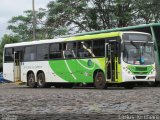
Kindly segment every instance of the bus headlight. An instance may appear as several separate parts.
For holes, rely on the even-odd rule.
[[[132,74],[130,70],[126,67],[123,67],[123,68],[128,74]]]
[[[154,67],[150,73],[151,74],[153,74],[155,71]]]
[[[150,80],[155,80],[155,76],[151,76],[147,78]]]

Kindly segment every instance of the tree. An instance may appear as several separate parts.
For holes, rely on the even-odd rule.
[[[86,5],[86,1],[76,0],[58,0],[56,1],[51,1],[48,5],[48,13],[47,22],[46,24],[52,28],[56,29],[61,28],[67,28],[68,31],[76,32],[79,31],[84,31],[82,30],[88,31],[87,27],[85,25],[86,20],[83,20]]]
[[[116,26],[114,27],[124,27],[134,24],[133,21],[134,17],[136,13],[135,8],[136,4],[135,6],[135,0],[115,0],[115,7],[114,5],[115,13],[114,11],[116,22]]]
[[[18,34],[21,38],[22,41],[31,41],[33,37],[33,15],[32,10],[27,10],[29,11],[24,11],[24,14],[26,15],[21,15],[13,17],[12,18],[9,22],[11,24],[8,27],[8,29],[12,31],[13,33]],[[46,9],[44,9],[40,8],[39,10],[35,12],[36,16],[36,38],[37,40],[42,39],[54,38],[54,36],[63,35],[67,32],[67,29],[65,27],[61,27],[57,28],[51,26],[47,24],[46,23],[47,12]]]
[[[53,1],[48,4],[48,13],[47,24],[56,28],[60,27],[67,27],[69,31],[76,32],[91,31],[96,30],[109,29],[115,27],[123,27],[129,25],[131,25],[133,20],[134,14],[135,4],[134,0],[88,0],[84,1],[78,0],[56,0],[58,1]]]
[[[5,34],[2,38],[0,46],[0,71],[2,71],[3,63],[3,49],[6,43],[7,44],[12,43],[16,43],[20,41],[20,37],[17,35],[9,35]]]
[[[29,11],[24,11],[24,14],[26,15],[22,15],[11,17],[13,18],[9,21],[10,25],[9,24],[8,29],[12,31],[14,33],[20,36],[21,40],[24,41],[31,41],[33,37],[32,38],[33,34],[33,17],[32,10],[27,10]],[[43,39],[48,38],[47,34],[47,30],[45,28],[45,19],[44,21],[46,14],[46,10],[41,8],[40,7],[39,11],[36,11],[36,39]]]
[[[86,1],[78,0],[56,0],[58,1],[53,1],[48,4],[48,14],[47,23],[56,28],[60,27],[58,26],[67,27],[68,29],[68,30],[76,33],[79,32],[88,31],[105,29],[112,28],[113,22],[112,24],[112,19],[114,18],[112,13],[113,11],[113,4],[114,6],[113,0],[84,0]]]
[[[56,0],[48,3],[47,10],[40,8],[36,13],[36,38],[41,39],[54,38],[55,36],[59,36],[63,35],[76,33],[81,32],[93,31],[98,30],[109,29],[119,27],[124,27],[132,25],[136,25],[144,23],[156,22],[160,21],[160,11],[159,9],[160,1],[154,0],[98,0]],[[32,40],[32,30],[33,28],[32,23],[33,19],[32,10],[24,11],[24,15],[14,17],[9,21],[10,25],[8,28],[14,33],[20,36],[23,42],[24,41]]]
[[[146,23],[144,24],[155,22],[159,22],[160,20],[160,11],[159,7],[160,5],[160,1],[156,0],[136,0],[136,8],[138,12],[137,14],[136,21],[134,21],[138,24],[141,24],[144,23],[142,24]]]

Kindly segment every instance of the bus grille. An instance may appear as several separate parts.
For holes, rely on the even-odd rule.
[[[148,72],[147,72],[141,71],[143,72],[132,72],[135,74],[148,74]]]
[[[136,67],[136,71],[147,71],[147,67]]]
[[[136,76],[136,79],[145,79],[147,77],[145,76]]]

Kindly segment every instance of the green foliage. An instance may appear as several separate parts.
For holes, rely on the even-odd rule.
[[[135,21],[139,24],[140,23],[144,23],[159,22],[160,20],[160,11],[159,7],[160,5],[160,1],[158,0],[141,0],[139,1],[137,0],[136,4],[137,6],[137,12],[138,10],[137,17],[138,19]]]
[[[73,33],[90,31],[97,30],[108,29],[118,27],[122,27],[147,23],[156,22],[160,22],[160,10],[159,8],[160,4],[160,0],[55,0],[49,2],[47,6],[47,10],[42,8],[35,12],[36,16],[36,39],[43,39],[54,38],[55,36],[59,36],[69,34],[73,34]],[[22,41],[32,41],[33,31],[33,17],[32,10],[27,10],[29,11],[24,11],[24,15],[14,16],[9,22],[8,29],[12,31],[13,35],[4,35],[1,42],[0,51],[0,61],[2,61],[2,55],[3,47],[6,43],[10,43]]]
[[[33,14],[31,10],[27,10],[29,11],[24,11],[24,15],[23,16],[21,15],[13,17],[12,18],[9,22],[11,24],[8,27],[8,29],[12,31],[12,32],[17,34],[21,37],[22,41],[31,41],[33,37]],[[36,38],[37,40],[42,39],[54,38],[55,35],[64,35],[67,31],[66,27],[64,26],[54,27],[49,24],[46,23],[46,19],[48,14],[47,13],[46,9],[40,8],[39,10],[35,12],[36,16]]]
[[[17,35],[9,35],[5,34],[2,38],[0,46],[0,71],[2,71],[2,68],[3,64],[2,66],[3,60],[3,49],[6,43],[7,44],[12,43],[16,43],[20,41],[20,37]]]
[[[68,30],[74,32],[90,31],[95,30],[107,29],[117,27],[123,27],[131,25],[135,25],[145,23],[155,22],[159,22],[160,20],[160,11],[158,7],[160,5],[160,1],[154,0],[84,0],[55,0],[57,1],[53,1],[48,4],[48,11],[47,24],[54,27],[58,28],[60,27],[67,26]]]
[[[83,17],[85,13],[86,9],[85,8],[87,4],[86,1],[76,0],[56,0],[58,1],[53,1],[48,4],[48,10],[47,25],[52,27],[53,29],[56,28],[56,29],[59,28],[63,27],[68,28],[68,30],[74,31],[75,29],[75,32],[77,27],[79,31],[82,30],[89,31],[86,28],[85,23],[84,25],[85,21],[84,22]],[[74,30],[70,29],[73,28],[74,28]],[[73,25],[75,26],[72,26]]]
[[[4,48],[5,44],[15,43],[20,42],[20,37],[17,35],[9,35],[5,34],[2,38],[1,45],[2,48]]]
[[[36,11],[36,39],[43,39],[54,38],[55,36],[59,36],[74,33],[88,31],[107,29],[118,27],[123,27],[127,26],[153,22],[160,22],[160,11],[159,7],[160,5],[160,1],[156,0],[55,0],[50,2],[49,2],[47,6],[47,10],[42,8]],[[32,40],[33,26],[32,21],[33,23],[33,15],[31,10],[29,10],[24,12],[24,15],[15,16],[9,21],[10,25],[8,27],[12,32],[20,36],[22,41],[28,41]]]
[[[21,15],[13,17],[12,18],[9,22],[10,24],[8,27],[8,29],[12,31],[12,32],[17,34],[21,37],[22,41],[31,41],[33,37],[32,33],[33,29],[33,14],[31,10],[27,10],[29,11],[24,11],[25,16],[24,14],[23,16]],[[46,14],[46,10],[41,8],[40,7],[39,11],[36,11],[36,38],[39,39],[45,38],[46,34],[45,33],[46,29],[45,31],[45,21],[43,19],[45,18]]]

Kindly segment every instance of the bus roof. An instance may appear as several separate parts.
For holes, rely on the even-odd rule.
[[[27,42],[14,43],[10,44],[6,44],[5,47],[14,47],[23,46],[34,45],[38,44],[53,43],[63,42],[70,41],[78,40],[76,41],[80,40],[99,39],[112,37],[116,37],[122,35],[120,34],[125,32],[126,31],[121,32],[123,31],[119,32],[121,31],[111,32],[107,33],[109,32],[104,33],[106,32],[97,31],[97,33],[91,34],[86,34],[78,36],[75,35],[75,36],[63,38],[49,39],[43,40],[39,40]],[[137,33],[142,33],[144,32],[135,32]],[[134,31],[130,31],[130,32],[134,33],[133,32],[135,33]],[[145,34],[147,34],[147,33],[143,33]]]
[[[103,38],[112,37],[121,36],[119,35],[123,32],[112,32],[108,33],[103,33],[99,34],[87,35],[88,34],[81,36],[76,36],[64,38],[49,39],[45,40],[39,40],[27,42],[14,43],[10,44],[6,44],[5,47],[14,47],[23,46],[32,45],[39,44],[50,43],[63,42],[67,41],[82,40],[96,39],[100,38],[99,39]]]

